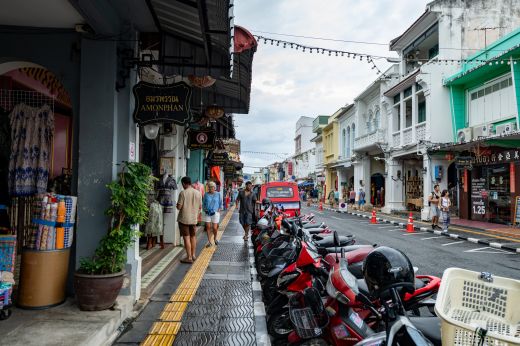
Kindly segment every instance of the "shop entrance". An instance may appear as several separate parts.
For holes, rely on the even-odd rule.
[[[457,168],[455,163],[451,163],[448,168],[448,189],[452,205],[452,212],[454,215],[458,215],[459,203],[459,196],[458,192],[459,178],[458,176],[459,172]]]
[[[474,167],[471,172],[470,193],[470,215],[472,220],[482,221],[503,224],[511,224],[511,206],[510,175],[509,164],[500,164],[502,165],[478,166]]]
[[[11,62],[0,65],[0,151],[0,246],[4,255],[0,262],[0,270],[12,273],[12,278],[9,283],[14,286],[13,292],[19,306],[31,309],[47,308],[62,303],[65,299],[65,291],[68,272],[70,251],[73,245],[75,217],[77,199],[73,195],[73,177],[77,176],[73,170],[73,119],[71,98],[57,77],[51,72],[40,66],[25,62]]]
[[[371,204],[374,206],[380,207],[384,206],[384,197],[385,181],[384,176],[380,173],[376,173],[371,176]]]

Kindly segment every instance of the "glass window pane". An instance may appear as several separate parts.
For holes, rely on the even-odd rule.
[[[405,98],[411,95],[412,93],[412,87],[408,87],[410,88],[405,89],[404,94],[404,98]]]
[[[478,91],[478,96],[479,98],[484,96],[484,89]]]
[[[394,96],[394,104],[398,103],[400,100],[400,94],[398,94]]]
[[[476,97],[478,97],[476,92],[472,93],[471,94],[471,100],[474,100],[478,98]]]
[[[505,80],[500,83],[502,89],[505,88],[507,88],[509,85],[509,79]]]

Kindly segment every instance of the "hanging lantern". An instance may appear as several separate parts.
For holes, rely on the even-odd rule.
[[[200,77],[192,75],[189,75],[188,78],[192,86],[200,88],[206,88],[212,86],[216,81],[216,79],[215,79],[210,76],[204,76]]]
[[[215,106],[209,106],[206,108],[205,115],[206,116],[212,119],[217,119],[223,116],[225,112],[223,108],[213,105]]]

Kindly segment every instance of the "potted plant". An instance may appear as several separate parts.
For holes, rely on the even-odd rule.
[[[113,306],[123,284],[124,279],[127,248],[140,236],[136,226],[145,222],[148,214],[148,206],[147,197],[153,186],[155,180],[149,167],[143,164],[134,162],[123,162],[119,179],[106,186],[111,191],[110,206],[105,212],[110,218],[110,225],[107,233],[101,240],[92,258],[81,258],[79,268],[76,272],[74,278],[74,284],[78,305],[81,310],[104,310]]]

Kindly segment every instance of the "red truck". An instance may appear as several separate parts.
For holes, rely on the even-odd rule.
[[[276,207],[282,206],[287,214],[291,216],[299,215],[301,206],[298,188],[297,184],[293,182],[269,182],[260,186],[260,195],[258,200],[261,202],[264,198],[268,198]],[[259,215],[262,216],[263,212],[259,206],[260,210]]]

